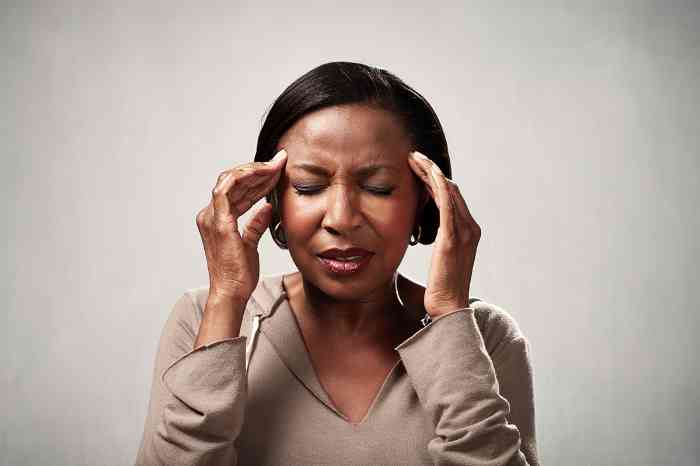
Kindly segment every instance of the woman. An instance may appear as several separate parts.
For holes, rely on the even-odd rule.
[[[531,368],[527,341],[512,318],[502,309],[469,296],[470,279],[481,232],[451,176],[446,139],[434,111],[424,98],[389,72],[357,63],[335,62],[319,66],[290,85],[270,108],[259,136],[255,161],[221,173],[213,189],[211,202],[196,215],[210,275],[210,286],[187,291],[177,302],[163,330],[157,354],[149,410],[137,465],[363,465],[368,464],[537,465]],[[278,246],[287,249],[299,270],[295,273],[260,277],[257,245],[267,227]],[[435,243],[425,288],[396,272],[408,245]],[[240,231],[236,219],[264,196],[268,199]]]

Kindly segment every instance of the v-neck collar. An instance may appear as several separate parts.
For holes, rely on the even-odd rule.
[[[341,417],[346,418],[333,404],[328,395],[321,385],[310,358],[297,321],[290,306],[287,294],[282,282],[284,274],[263,277],[263,286],[269,294],[268,297],[277,297],[270,306],[262,305],[258,313],[261,317],[260,331],[268,339],[285,365],[306,388],[326,406]]]
[[[315,397],[352,427],[358,427],[365,424],[369,419],[388,387],[399,374],[402,363],[400,359],[393,366],[382,383],[362,420],[358,422],[351,422],[343,413],[338,410],[321,384],[312,362],[307,348],[304,342],[300,327],[289,302],[288,296],[283,284],[284,274],[263,277],[261,284],[266,293],[266,297],[258,298],[259,304],[255,313],[260,316],[260,331],[272,345],[280,358],[290,371]]]

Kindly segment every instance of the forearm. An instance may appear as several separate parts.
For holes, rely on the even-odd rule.
[[[158,347],[152,381],[150,402],[140,449],[136,461],[137,466],[166,466],[219,465],[235,466],[237,462],[237,453],[234,443],[241,430],[244,421],[247,390],[245,360],[245,338],[226,332],[210,334],[203,332],[203,343],[195,348],[194,340],[200,313],[190,296],[184,294],[176,303],[163,329]],[[236,310],[232,304],[222,308],[223,303],[211,301],[211,309]],[[230,323],[235,315],[230,313],[229,323],[236,334],[240,332],[240,324]],[[210,315],[212,329],[218,325],[213,311]]]
[[[517,427],[507,421],[509,403],[498,393],[498,384],[492,362],[486,350],[471,309],[464,309],[442,316],[397,347],[420,400],[435,425],[435,438],[427,445],[436,465],[472,464],[481,466],[528,465],[525,457],[519,450],[521,441]]]
[[[194,344],[195,349],[205,345],[228,338],[234,338],[239,336],[244,312],[247,300],[228,296],[218,296],[210,293],[206,304],[203,317]]]

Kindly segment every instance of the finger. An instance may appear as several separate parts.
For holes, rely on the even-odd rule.
[[[231,216],[236,219],[255,203],[255,200],[243,208],[242,206],[252,197],[250,187],[246,185],[251,183],[249,175],[245,180],[241,180],[235,169],[221,176],[219,182],[212,192],[212,196],[214,211],[214,217],[218,219],[224,220]]]
[[[250,220],[245,227],[243,232],[242,239],[253,247],[257,248],[260,239],[269,225],[272,211],[271,204],[266,203],[257,209]]]
[[[265,182],[270,178],[279,177],[287,159],[287,151],[283,148],[271,160],[264,162],[252,162],[235,168],[242,186],[255,186]]]
[[[278,173],[274,172],[267,176],[260,176],[241,174],[242,178],[237,179],[232,184],[227,194],[230,203],[234,204],[240,200],[249,196],[249,192],[258,190],[262,186],[269,184],[271,179],[275,180],[279,178]]]
[[[242,165],[221,174],[213,191],[214,209],[217,216],[225,216],[230,214],[236,217],[243,213],[240,209],[235,213],[231,211],[231,204],[237,204],[241,198],[246,202],[252,197],[248,192],[251,188],[255,189],[268,181],[276,183],[279,178],[286,159],[287,152],[283,149],[269,162],[254,162]],[[248,207],[258,201],[255,199]]]
[[[414,160],[418,165],[422,167],[421,171],[427,175],[430,186],[432,190],[433,199],[435,199],[439,212],[439,226],[445,234],[452,237],[455,235],[454,216],[453,207],[449,190],[445,176],[442,173],[438,166],[431,160],[424,155],[417,151],[412,151]]]
[[[254,161],[241,165],[235,168],[247,171],[251,170],[257,174],[263,174],[276,171],[283,167],[287,159],[287,152],[285,149],[281,149],[270,160],[263,162]]]
[[[481,235],[481,228],[477,222],[476,222],[471,213],[464,198],[461,193],[458,185],[454,182],[454,196],[459,213],[462,218],[465,225],[471,232],[474,240],[478,241]]]
[[[460,193],[458,185],[452,180],[447,179],[447,183],[449,190],[455,216],[455,223],[458,232],[466,228],[470,228],[469,221],[463,206],[464,203]]]
[[[231,203],[236,203],[241,199],[246,199],[252,197],[256,197],[254,202],[272,189],[278,182],[283,171],[277,170],[268,176],[251,179],[249,178],[247,182],[236,183],[231,189],[228,195]]]
[[[213,216],[214,214],[213,203],[210,201],[206,207],[199,211],[196,217],[196,222],[200,235],[203,245],[206,257],[209,258],[209,249],[207,239],[213,223]]]
[[[276,185],[279,179],[279,175],[268,180],[267,182],[241,192],[237,194],[235,201],[231,203],[232,214],[238,216],[245,212],[273,189]]]
[[[437,202],[436,196],[431,186],[432,180],[425,165],[420,163],[413,157],[409,156],[408,160],[409,162],[409,166],[418,177],[422,181],[430,196]]]
[[[441,199],[440,214],[440,226],[447,235],[452,238],[456,237],[458,229],[456,222],[455,208],[452,196],[445,177],[437,165],[432,163],[430,171],[433,178],[438,187],[437,190]]]
[[[237,182],[243,184],[249,185],[259,183],[278,172],[282,165],[278,163],[266,162],[251,162],[226,170],[220,174],[217,180],[217,184],[221,183],[230,174],[235,175]]]
[[[204,234],[206,230],[211,224],[212,219],[213,215],[213,206],[211,200],[207,206],[202,209],[197,213],[196,218],[196,224],[200,233],[200,234]]]
[[[233,173],[229,172],[221,175],[217,184],[212,191],[212,198],[214,213],[216,217],[228,215],[230,212],[230,207],[227,192],[230,186],[231,179],[233,178]]]

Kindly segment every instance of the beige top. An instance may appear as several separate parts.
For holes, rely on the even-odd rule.
[[[364,419],[355,425],[336,409],[317,378],[295,316],[288,302],[281,275],[262,276],[246,307],[240,337],[224,339],[192,350],[208,295],[208,287],[187,290],[175,304],[163,329],[156,355],[150,401],[143,436],[136,461],[136,465],[276,465],[538,465],[535,436],[533,384],[528,342],[511,316],[500,307],[471,298],[469,307],[449,312],[425,326],[397,346],[400,359],[387,376]],[[246,346],[250,363],[246,370]]]

